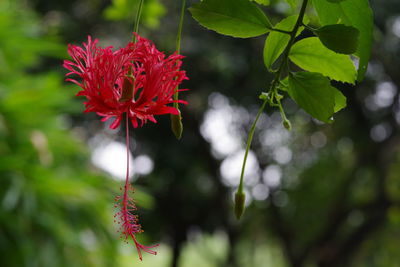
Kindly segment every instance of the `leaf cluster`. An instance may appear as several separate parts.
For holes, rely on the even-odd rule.
[[[190,9],[193,17],[203,26],[224,35],[239,38],[247,38],[256,37],[267,34],[263,52],[263,57],[265,65],[270,72],[274,73],[275,78],[268,90],[270,105],[281,107],[278,90],[286,91],[295,102],[313,117],[324,122],[331,122],[333,114],[346,106],[346,99],[344,95],[330,84],[330,80],[353,84],[363,79],[369,59],[372,41],[372,13],[367,0],[348,0],[344,1],[324,0],[313,0],[312,4],[316,12],[319,26],[310,25],[306,13],[308,1],[303,1],[302,8],[299,15],[288,16],[277,23],[273,24],[262,9],[253,2],[265,5],[270,1],[228,0],[205,0],[193,5]],[[305,30],[311,31],[315,36],[302,39],[296,38]],[[357,70],[353,61],[357,56],[359,64]],[[297,68],[293,68],[292,63],[303,70],[296,73]]]

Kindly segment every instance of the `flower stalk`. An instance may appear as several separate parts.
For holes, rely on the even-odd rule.
[[[172,105],[177,109],[179,113],[177,115],[171,114],[170,116],[171,123],[171,127],[172,131],[177,139],[180,140],[182,136],[183,130],[183,125],[182,120],[181,113],[179,109],[179,104],[180,103],[176,102]],[[181,38],[185,12],[186,0],[182,0],[181,12],[180,17],[176,41],[176,51],[179,55],[180,54],[181,44]],[[177,87],[173,97],[174,100],[177,101],[179,100],[179,88]]]
[[[134,24],[134,33],[139,34],[138,30],[139,28],[139,24],[141,16],[141,14],[143,6],[144,0],[140,0],[136,15],[136,16]],[[136,40],[136,35],[133,35],[132,40],[135,44]]]

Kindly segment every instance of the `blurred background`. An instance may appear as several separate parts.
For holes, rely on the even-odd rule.
[[[181,86],[191,90],[180,95],[190,103],[182,108],[184,128],[183,138],[178,142],[169,129],[169,116],[158,117],[158,122],[132,131],[131,149],[133,169],[132,176],[141,224],[146,231],[138,237],[146,245],[160,243],[157,256],[144,255],[143,262],[139,262],[134,245],[122,242],[113,221],[113,200],[124,180],[125,162],[123,129],[112,131],[94,114],[83,114],[83,99],[74,96],[80,88],[64,82],[65,71],[61,66],[69,43],[80,44],[90,35],[99,39],[102,46],[123,47],[130,39],[138,0],[0,0],[0,265],[4,267],[112,266],[173,267],[308,267],[363,266],[394,267],[400,264],[400,98],[400,5],[398,0],[370,0],[375,16],[375,43],[366,80],[359,85],[335,84],[348,98],[348,107],[337,115],[335,124],[325,125],[313,120],[290,100],[283,102],[294,129],[289,133],[282,127],[279,112],[267,108],[258,125],[246,171],[247,210],[240,222],[233,217],[232,197],[238,181],[247,133],[260,103],[257,95],[268,87],[272,77],[263,65],[262,52],[265,37],[242,40],[222,36],[201,27],[186,13],[182,39],[182,53],[186,56],[183,67],[190,79]],[[154,41],[159,49],[170,55],[174,50],[181,1],[145,0],[140,34]],[[286,1],[271,0],[271,6],[264,8],[274,23],[293,11]]]

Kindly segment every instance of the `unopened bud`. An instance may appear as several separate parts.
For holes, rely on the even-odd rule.
[[[180,110],[178,115],[173,114],[172,113],[170,117],[171,121],[171,127],[172,131],[177,139],[180,140],[182,136],[183,128],[183,126],[181,118],[180,112]]]
[[[234,211],[237,219],[239,220],[243,213],[244,213],[245,203],[245,194],[242,192],[238,192],[240,191],[236,192],[235,197]]]
[[[264,92],[263,92],[259,95],[259,99],[263,100],[267,100],[269,97],[268,93]]]
[[[289,120],[285,119],[283,122],[283,126],[288,130],[290,131],[291,129],[291,124]]]

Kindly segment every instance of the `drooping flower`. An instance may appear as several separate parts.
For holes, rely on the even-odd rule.
[[[157,254],[151,249],[159,245],[145,246],[137,241],[136,234],[143,232],[138,221],[138,216],[134,214],[136,207],[134,200],[128,195],[133,192],[133,188],[129,183],[129,119],[135,128],[149,121],[156,122],[155,115],[168,114],[178,115],[179,111],[175,107],[167,105],[173,103],[187,103],[181,100],[174,100],[173,96],[181,82],[187,78],[185,72],[180,70],[182,55],[174,54],[167,57],[161,52],[148,40],[136,34],[137,42],[131,42],[125,47],[112,52],[112,47],[101,48],[97,46],[98,40],[93,41],[89,35],[87,43],[83,43],[83,47],[68,45],[68,52],[73,60],[65,60],[63,66],[69,70],[66,81],[70,81],[83,88],[77,95],[86,97],[86,112],[94,112],[103,117],[102,122],[114,117],[114,120],[109,127],[115,129],[120,125],[123,115],[126,114],[126,128],[127,166],[125,185],[121,196],[116,197],[116,207],[120,209],[115,216],[121,225],[121,233],[125,241],[132,237],[140,258],[142,261],[142,250],[151,254]]]
[[[174,102],[187,103],[181,100],[172,100],[177,87],[183,80],[187,79],[185,72],[181,68],[183,55],[173,54],[167,57],[161,52],[148,40],[137,35],[137,43],[131,42],[125,47],[112,52],[112,47],[101,48],[97,46],[98,40],[93,41],[89,35],[87,43],[83,43],[83,47],[68,45],[68,52],[73,60],[65,60],[63,66],[71,72],[66,74],[67,80],[79,85],[82,89],[77,95],[87,97],[85,104],[86,108],[85,112],[94,112],[103,117],[102,122],[114,117],[110,128],[114,129],[119,126],[125,111],[134,127],[138,127],[138,120],[142,125],[148,121],[156,122],[155,115],[168,114],[179,114],[178,109],[167,105]],[[73,77],[76,74],[79,78]]]

